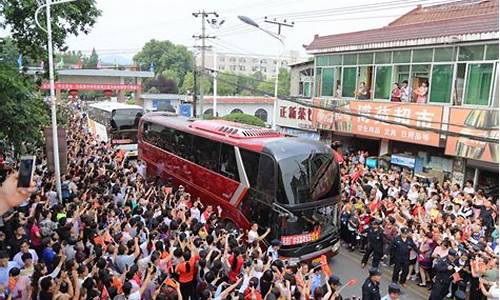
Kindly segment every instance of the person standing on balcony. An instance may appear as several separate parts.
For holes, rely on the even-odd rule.
[[[428,84],[426,81],[422,81],[424,82],[421,82],[420,87],[415,91],[416,97],[416,102],[422,104],[427,102],[428,90]]]

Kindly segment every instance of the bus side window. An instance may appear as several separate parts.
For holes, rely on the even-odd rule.
[[[192,153],[193,149],[192,144],[193,140],[193,136],[190,134],[180,131],[175,131],[174,138],[174,140],[172,144],[173,146],[173,153],[178,156],[191,161],[193,156]]]
[[[172,152],[174,148],[174,140],[175,130],[174,130],[170,128],[166,128],[164,127],[161,132],[160,135],[160,142],[162,147],[161,148],[167,151]]]
[[[259,160],[260,154],[255,152],[243,149],[240,148],[240,151],[243,163],[245,170],[250,186],[251,187],[255,187],[257,182],[258,171],[259,165]]]
[[[198,136],[194,138],[193,145],[193,151],[197,153],[193,156],[197,159],[193,162],[208,169],[213,171],[218,172],[219,156],[221,143],[214,141],[212,141]]]
[[[219,173],[223,175],[236,181],[239,181],[239,177],[236,160],[234,146],[225,144],[221,144],[220,158],[220,162]]]
[[[259,164],[259,172],[257,182],[257,189],[268,196],[274,198],[276,190],[275,162],[272,158],[264,154],[261,154]]]

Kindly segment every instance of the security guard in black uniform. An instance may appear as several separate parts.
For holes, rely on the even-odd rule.
[[[410,251],[413,250],[418,253],[418,249],[412,239],[408,236],[409,230],[406,226],[401,229],[401,234],[394,239],[392,249],[392,254],[394,262],[394,267],[392,277],[392,282],[397,283],[399,282],[404,287],[406,287],[406,280],[409,270]]]
[[[381,273],[378,268],[371,268],[369,271],[369,277],[365,280],[363,285],[362,288],[362,300],[380,300],[381,298],[380,292],[379,290],[379,286],[381,278]]]
[[[443,300],[448,293],[451,281],[452,281],[452,276],[455,272],[454,267],[454,262],[458,256],[458,253],[454,249],[450,249],[447,256],[443,258],[438,259],[435,265],[436,276],[435,275],[431,293],[429,299],[430,300]]]
[[[363,269],[366,265],[370,256],[373,251],[373,255],[372,264],[373,268],[378,268],[380,262],[383,255],[383,231],[380,227],[382,222],[379,220],[373,220],[371,226],[367,230],[367,236],[368,246],[364,255],[361,262],[362,267]]]

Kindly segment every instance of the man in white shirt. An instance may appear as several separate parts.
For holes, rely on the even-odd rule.
[[[22,255],[25,253],[29,253],[33,256],[32,257],[33,264],[36,264],[38,261],[38,256],[35,250],[28,247],[30,247],[29,242],[26,240],[21,243],[20,247],[20,251],[14,256],[13,260],[17,265],[20,270],[24,265],[24,263],[22,259]]]
[[[465,193],[470,194],[474,194],[475,192],[475,190],[473,186],[473,182],[471,180],[467,180],[465,184],[465,186],[463,190]]]
[[[267,251],[267,254],[272,262],[279,259],[279,255],[278,252],[282,244],[281,241],[277,240],[273,240]]]
[[[270,232],[270,228],[268,228],[264,234],[260,236],[258,233],[258,224],[256,223],[254,223],[251,228],[248,232],[248,243],[250,244],[257,240],[259,241],[265,238]]]

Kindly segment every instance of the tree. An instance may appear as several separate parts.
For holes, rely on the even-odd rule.
[[[169,41],[160,41],[152,39],[143,46],[142,50],[135,55],[133,60],[137,64],[142,66],[142,69],[148,69],[152,64],[154,67],[155,74],[161,74],[166,70],[174,71],[178,76],[177,81],[180,86],[182,86],[184,78],[187,72],[192,71],[193,67],[193,62],[192,53],[184,46],[180,45],[176,45]]]
[[[252,115],[241,113],[232,113],[221,118],[224,120],[230,121],[251,125],[262,127],[265,127],[265,123],[260,119],[259,118]]]
[[[160,92],[157,87],[154,86],[150,88],[147,92],[147,93],[152,94],[160,94]]]
[[[149,91],[153,87],[157,89],[160,93],[169,93],[174,94],[178,93],[178,88],[176,82],[170,79],[165,78],[163,75],[159,75],[154,78],[149,80],[148,80],[144,83],[145,89]]]
[[[37,61],[46,57],[47,34],[36,26],[34,20],[34,15],[38,6],[36,1],[0,0],[0,11],[2,15],[0,19],[0,27],[8,26],[13,39],[16,43],[21,53],[32,58]],[[62,51],[66,50],[65,44],[66,38],[70,35],[78,36],[82,32],[86,35],[95,23],[97,18],[101,15],[101,11],[97,9],[95,0],[82,0],[74,2],[51,6],[52,19],[52,29],[53,45],[56,50]],[[41,23],[45,24],[44,11],[43,9],[39,19]]]
[[[236,94],[238,81],[238,77],[236,77],[231,74],[223,73],[219,73],[218,76],[217,87],[217,91],[218,95],[225,96],[231,96]]]
[[[98,61],[98,56],[96,51],[95,48],[93,48],[91,54],[88,58],[85,58],[83,64],[83,68],[88,69],[97,69]]]
[[[1,101],[0,108],[0,139],[6,140],[8,144],[13,146],[17,154],[21,154],[23,147],[32,148],[40,144],[43,140],[42,129],[49,124],[49,118],[48,107],[43,101],[39,94],[35,92],[35,87],[32,81],[18,72],[17,68],[0,61],[0,97]]]
[[[285,68],[280,68],[278,84],[278,95],[287,96],[290,94],[290,72]]]
[[[180,89],[180,93],[183,94],[188,94],[188,92],[191,93],[194,91],[194,79],[193,72],[189,71],[189,73],[188,71],[184,77],[184,79],[182,85]]]
[[[161,74],[165,79],[174,81],[177,86],[179,85],[179,77],[176,71],[172,70],[169,69],[162,72]]]

